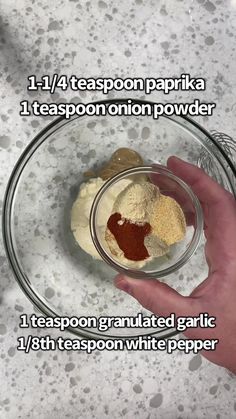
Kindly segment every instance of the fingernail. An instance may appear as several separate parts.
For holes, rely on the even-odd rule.
[[[115,282],[114,283],[116,287],[117,288],[131,295],[131,290],[132,292],[130,285],[125,279],[115,278]]]
[[[183,160],[178,157],[174,155],[172,156],[171,156],[167,159],[170,160],[168,159],[175,160],[181,162],[183,162],[181,161]]]

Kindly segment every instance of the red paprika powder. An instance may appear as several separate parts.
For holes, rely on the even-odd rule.
[[[124,253],[124,256],[128,259],[134,261],[141,261],[149,257],[149,255],[144,243],[145,236],[151,233],[151,227],[149,223],[139,224],[133,223],[126,219],[123,219],[119,213],[115,213],[110,216],[108,221],[107,226],[110,231],[114,236],[119,247]]]

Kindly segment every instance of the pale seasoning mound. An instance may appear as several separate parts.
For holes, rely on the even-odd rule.
[[[117,212],[121,214],[123,218],[136,222],[148,222],[153,207],[157,201],[160,195],[159,189],[154,185],[149,182],[144,182],[140,183],[131,183],[118,195],[113,208],[113,212]]]
[[[184,237],[186,233],[186,222],[184,214],[179,204],[172,198],[161,194],[155,205],[150,219],[150,223],[152,227],[152,233],[169,246],[177,242],[181,241]]]

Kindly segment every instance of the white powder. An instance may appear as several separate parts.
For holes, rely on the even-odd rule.
[[[144,244],[147,250],[149,255],[152,257],[159,257],[164,255],[168,253],[169,249],[165,242],[164,242],[155,235],[153,234],[149,234],[151,235],[147,235],[144,240]]]

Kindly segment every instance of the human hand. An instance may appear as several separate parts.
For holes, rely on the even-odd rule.
[[[183,334],[192,339],[220,339],[215,351],[202,351],[202,355],[211,361],[236,373],[236,202],[233,196],[197,167],[174,157],[168,159],[167,166],[174,174],[185,181],[199,198],[203,209],[205,226],[204,231],[206,239],[205,252],[206,260],[209,268],[208,277],[193,291],[189,297],[184,297],[166,284],[155,279],[145,280],[129,278],[123,275],[118,275],[115,279],[115,286],[129,294],[139,301],[141,305],[157,315],[166,317],[173,313],[177,316],[197,316],[201,313],[206,313],[216,318],[216,327],[209,329],[199,328],[186,330]]]

